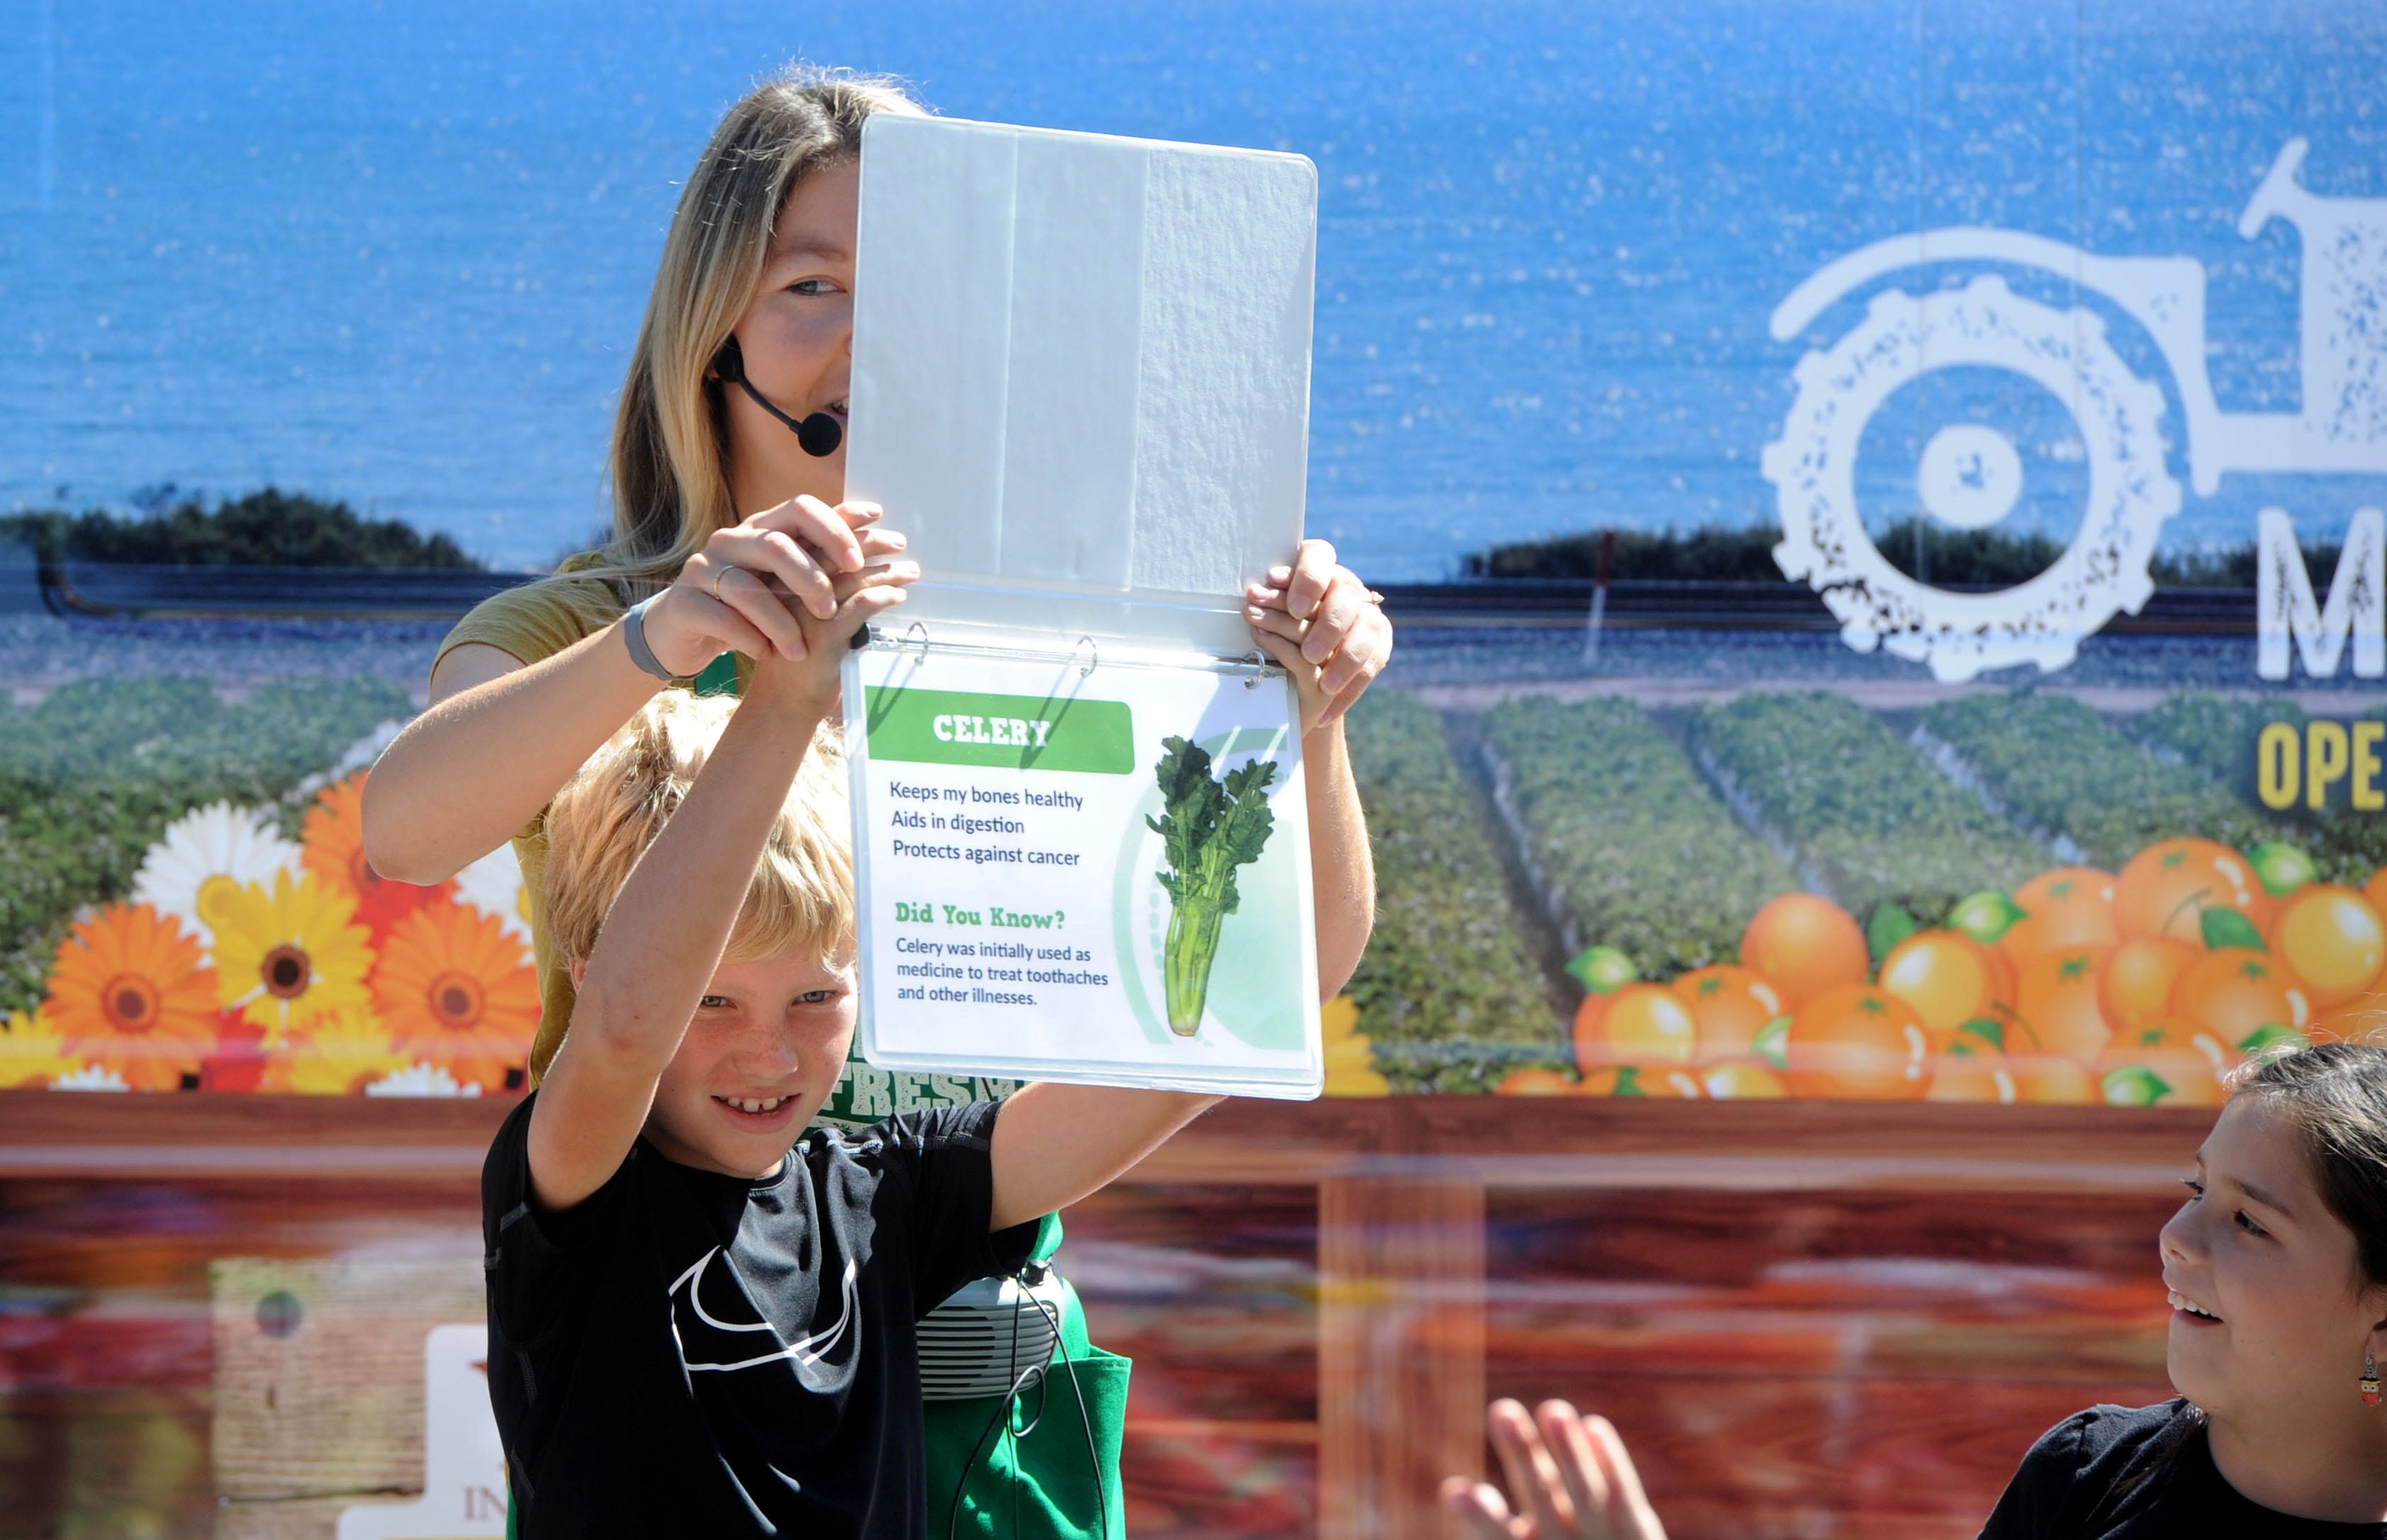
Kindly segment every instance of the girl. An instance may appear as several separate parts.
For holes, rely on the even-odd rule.
[[[435,884],[512,839],[528,894],[543,1012],[528,1070],[534,1088],[557,1053],[575,999],[545,921],[543,810],[556,792],[657,690],[677,682],[709,692],[740,690],[755,658],[803,655],[793,605],[825,618],[863,586],[909,584],[919,573],[873,505],[844,501],[842,443],[826,452],[815,416],[844,422],[849,373],[861,133],[872,113],[922,111],[890,82],[801,69],[765,82],[729,109],[685,185],[623,389],[611,445],[613,532],[605,548],[567,562],[553,578],[485,600],[449,634],[431,673],[429,707],[384,753],[364,791],[368,858],[383,876]],[[1374,895],[1372,866],[1339,721],[1389,658],[1392,633],[1370,591],[1313,540],[1245,596],[1257,643],[1294,677],[1304,730],[1321,991],[1331,996],[1349,976],[1367,942]],[[927,1426],[931,1514],[966,1510],[964,1491],[1043,1514],[1054,1534],[1121,1533],[1116,1467],[1125,1366],[1090,1347],[1071,1295],[1061,1332],[1089,1375],[1087,1428],[1107,1445],[1088,1504],[1061,1496],[1084,1487],[1085,1441],[1055,1420],[1050,1480],[1026,1442],[979,1456],[990,1403],[938,1403]],[[840,1089],[827,1115],[850,1123],[908,1109],[903,1097],[864,1096],[858,1078]],[[1017,1504],[988,1471],[998,1458],[1041,1486],[1045,1506]],[[1036,1256],[1050,1256],[1060,1227],[1048,1221]]]
[[[2145,1408],[2096,1406],[2060,1423],[2032,1447],[1982,1530],[1983,1540],[2379,1540],[2387,1535],[2387,1407],[2380,1393],[2379,1360],[2387,1357],[2387,1046],[2341,1041],[2293,1052],[2247,1071],[2197,1157],[2188,1200],[2160,1233],[2159,1260],[2172,1307],[2166,1361],[2179,1398]],[[1455,1478],[1444,1485],[1446,1502],[1477,1540],[1662,1540],[1663,1532],[1611,1427],[1560,1402],[1545,1403],[1531,1420],[1514,1401],[1491,1407],[1490,1433],[1526,1512],[1514,1518],[1497,1488]]]

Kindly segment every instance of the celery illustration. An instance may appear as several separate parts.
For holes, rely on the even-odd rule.
[[[1165,811],[1147,825],[1163,837],[1168,870],[1156,874],[1172,902],[1164,955],[1165,990],[1170,1031],[1191,1037],[1198,1030],[1223,918],[1237,909],[1236,867],[1257,861],[1273,828],[1273,816],[1264,793],[1278,769],[1273,760],[1255,760],[1227,774],[1222,783],[1211,777],[1211,755],[1181,737],[1164,738],[1166,752],[1156,767]]]

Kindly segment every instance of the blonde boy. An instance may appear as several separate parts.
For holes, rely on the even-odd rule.
[[[492,1392],[523,1536],[852,1535],[916,1540],[927,1519],[915,1319],[967,1281],[1013,1270],[1027,1259],[1041,1217],[1103,1187],[1210,1103],[1199,1095],[1038,1085],[1004,1102],[904,1114],[862,1136],[802,1131],[835,1087],[854,1027],[853,922],[843,773],[833,728],[837,663],[853,629],[901,594],[865,587],[826,622],[805,617],[805,657],[763,657],[739,703],[664,692],[608,743],[556,799],[549,814],[549,920],[578,989],[568,1034],[545,1079],[498,1133],[483,1173]]]

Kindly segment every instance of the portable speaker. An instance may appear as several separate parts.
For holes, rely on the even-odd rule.
[[[1012,1277],[983,1279],[966,1285],[920,1320],[916,1330],[923,1398],[928,1402],[1006,1396],[1023,1372],[1050,1365],[1057,1347],[1057,1327],[1067,1294],[1059,1274],[1033,1265],[1023,1270],[1026,1284]]]

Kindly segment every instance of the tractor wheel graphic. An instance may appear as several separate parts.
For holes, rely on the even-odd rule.
[[[2166,405],[2159,387],[2133,374],[2106,339],[2102,317],[2087,309],[2058,310],[2014,294],[2001,278],[1987,275],[1951,291],[1876,296],[1864,321],[1827,349],[1809,353],[1793,372],[1798,390],[1781,437],[1764,449],[1762,473],[1775,486],[1784,535],[1774,554],[1786,577],[1808,581],[1841,622],[1843,638],[1859,652],[1885,647],[1895,655],[1926,663],[1942,682],[2027,662],[2051,673],[2072,663],[2079,641],[2125,609],[2135,614],[2153,590],[2148,569],[2163,523],[2179,511],[2181,489],[2166,470],[2159,425]],[[1871,540],[1856,504],[1855,460],[1865,423],[1895,391],[1927,370],[1965,366],[2004,369],[2035,382],[2068,407],[2086,451],[2087,500],[2074,541],[2051,567],[2011,589],[1968,594],[1933,587],[1897,571]],[[1959,527],[1984,528],[2002,519],[2020,493],[2024,462],[2008,436],[1987,425],[1951,424],[1926,446],[1918,470],[1925,504],[1935,517]]]

